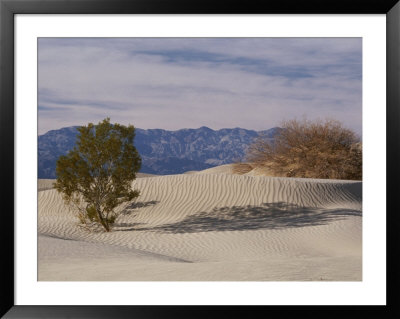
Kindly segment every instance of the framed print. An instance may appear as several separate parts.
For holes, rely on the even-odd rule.
[[[249,316],[256,309],[266,315],[304,315],[328,310],[335,316],[353,316],[367,310],[385,319],[398,312],[393,288],[397,281],[394,244],[398,241],[394,203],[398,156],[397,143],[399,108],[399,4],[395,1],[351,1],[343,6],[331,0],[317,5],[311,1],[263,4],[230,5],[168,1],[14,1],[1,1],[1,134],[4,189],[2,305],[1,313],[6,318],[29,317],[190,317],[238,313]]]

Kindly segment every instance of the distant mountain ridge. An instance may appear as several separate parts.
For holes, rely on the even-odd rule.
[[[163,175],[172,174],[179,174],[186,171],[207,169],[216,166],[233,162],[244,158],[246,149],[253,140],[260,135],[273,139],[280,129],[276,127],[263,131],[257,131],[238,128],[214,130],[204,126],[197,129],[182,129],[174,131],[159,129],[144,129],[136,128],[134,144],[142,158],[142,166],[140,172]],[[59,156],[67,154],[75,145],[78,125],[50,131],[38,137],[38,178],[55,178],[55,172],[56,162]]]

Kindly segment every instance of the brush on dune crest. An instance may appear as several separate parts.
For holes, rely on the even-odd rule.
[[[295,120],[283,122],[282,129],[273,142],[260,136],[255,142],[249,146],[246,156],[248,161],[252,166],[266,168],[277,176],[309,178],[336,179],[362,180],[362,152],[360,140],[353,131],[344,128],[340,122],[334,120],[316,121],[314,122],[306,120],[301,121]]]

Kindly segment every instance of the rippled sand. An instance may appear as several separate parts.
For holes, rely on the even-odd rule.
[[[303,179],[231,174],[228,166],[190,174],[144,177],[136,179],[132,185],[142,193],[124,212],[117,220],[113,232],[89,232],[78,227],[75,215],[64,204],[60,195],[49,185],[49,181],[39,181],[38,203],[38,246],[39,280],[49,281],[53,280],[172,281],[307,281],[312,280],[357,281],[362,280],[362,228],[361,197],[362,183],[353,181]]]

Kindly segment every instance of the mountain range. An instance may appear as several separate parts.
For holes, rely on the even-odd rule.
[[[276,127],[262,131],[257,131],[240,128],[230,128],[215,130],[203,126],[197,129],[182,129],[174,131],[159,129],[144,129],[136,128],[134,144],[143,160],[140,172],[161,175],[178,174],[188,171],[205,169],[224,164],[230,163],[244,159],[246,150],[255,138],[261,135],[271,139],[279,132],[280,128]],[[55,178],[56,161],[60,155],[64,155],[75,146],[78,126],[73,126],[50,131],[38,137],[38,178]]]

